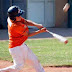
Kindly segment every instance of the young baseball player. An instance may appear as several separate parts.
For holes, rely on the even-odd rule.
[[[45,72],[43,68],[39,62],[36,56],[26,44],[24,43],[28,38],[29,37],[36,35],[40,33],[46,32],[46,28],[42,28],[44,27],[40,24],[38,24],[29,20],[26,20],[20,16],[25,12],[22,10],[18,8],[20,7],[16,6],[11,6],[8,10],[8,20],[7,18],[8,23],[8,27],[9,41],[9,51],[13,59],[14,65],[11,66],[6,68],[0,69],[0,72],[18,72],[23,68],[25,63],[27,62],[27,63],[35,68],[36,72]],[[38,28],[40,30],[35,31],[30,33],[28,27],[29,26],[34,26]]]

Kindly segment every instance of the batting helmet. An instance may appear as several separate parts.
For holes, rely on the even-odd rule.
[[[9,8],[7,13],[11,20],[12,18],[12,20],[17,16],[21,16],[24,12],[24,10],[22,10],[17,6],[12,6]]]

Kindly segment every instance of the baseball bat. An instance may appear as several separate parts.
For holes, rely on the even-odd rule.
[[[46,31],[52,35],[54,37],[60,41],[65,43],[66,45],[68,42],[68,40],[64,37],[55,33],[54,33],[50,31],[46,30]]]

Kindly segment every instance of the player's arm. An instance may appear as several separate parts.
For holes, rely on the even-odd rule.
[[[66,12],[67,12],[70,7],[70,4],[68,3],[67,2],[63,8],[63,11]]]
[[[42,29],[29,33],[28,36],[29,37],[36,35],[40,33],[46,32],[46,28],[42,28]]]
[[[29,26],[34,26],[38,28],[39,29],[43,28],[42,24],[38,24],[30,20],[25,20],[25,23]]]

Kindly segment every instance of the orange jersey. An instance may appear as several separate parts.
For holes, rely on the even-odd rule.
[[[23,35],[27,32],[28,34],[29,30],[27,26],[26,25],[25,23],[24,25],[25,19],[23,18],[22,17],[21,21],[16,21],[12,22],[8,17],[8,27],[9,41],[9,48],[13,48],[14,47],[19,46],[28,39],[28,36]]]

